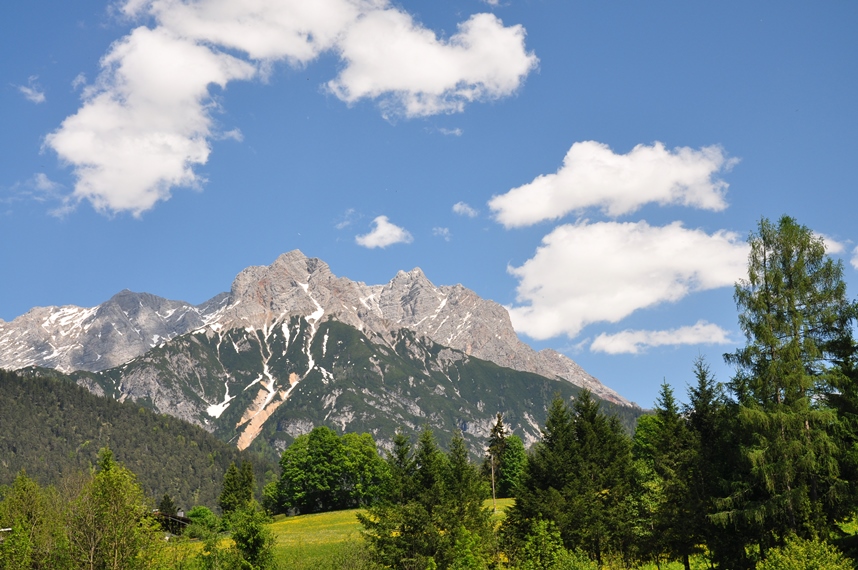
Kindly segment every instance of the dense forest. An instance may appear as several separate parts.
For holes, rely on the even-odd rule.
[[[44,377],[45,370],[26,376],[0,370],[0,485],[10,485],[21,470],[41,485],[57,484],[67,476],[88,471],[96,464],[99,448],[110,446],[117,459],[136,474],[143,489],[149,496],[159,498],[168,492],[184,510],[196,505],[215,505],[224,473],[232,462],[252,461],[256,468],[256,481],[264,482],[267,472],[277,468],[258,456],[243,453],[200,428],[173,417],[158,414],[139,406],[93,395],[86,390],[67,381]]]

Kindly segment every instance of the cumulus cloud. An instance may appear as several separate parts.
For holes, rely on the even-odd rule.
[[[476,217],[478,215],[478,211],[473,208],[465,202],[460,201],[453,205],[452,209],[454,213],[472,218]]]
[[[858,247],[857,247],[853,249],[852,256],[850,260],[850,264],[851,264],[853,268],[858,269]]]
[[[537,64],[537,56],[524,50],[524,29],[520,26],[505,27],[499,18],[490,14],[476,14],[458,26],[458,33],[447,40],[439,39],[435,33],[417,24],[409,14],[396,9],[369,11],[350,28],[339,43],[338,48],[346,65],[338,77],[328,83],[328,88],[341,100],[352,103],[365,98],[378,99],[385,114],[415,117],[462,111],[466,103],[479,100],[494,99],[514,93],[525,77]]]
[[[72,167],[77,180],[71,201],[89,200],[99,211],[130,211],[137,216],[168,196],[175,186],[198,187],[203,181],[193,168],[208,161],[211,140],[225,137],[241,138],[237,129],[220,136],[210,114],[215,107],[208,89],[213,84],[224,87],[231,81],[263,77],[277,60],[303,67],[327,51],[338,55],[342,61],[339,74],[326,85],[333,94],[350,105],[362,99],[376,100],[386,116],[412,117],[459,111],[469,102],[494,99],[514,93],[538,61],[524,46],[525,31],[521,26],[506,26],[492,14],[477,14],[460,24],[456,35],[443,39],[413,20],[410,14],[384,0],[128,0],[118,6],[130,18],[153,18],[155,27],[140,27],[115,43],[101,61],[101,72],[94,85],[83,89],[83,106],[46,138],[46,146]],[[74,83],[78,87],[86,80],[81,75]]]
[[[26,86],[22,85],[16,85],[17,89],[24,95],[27,100],[37,104],[43,103],[47,100],[44,92],[38,83],[38,75],[33,75],[28,78],[28,83]]]
[[[667,302],[676,302],[693,292],[729,286],[745,274],[748,248],[736,233],[721,231],[712,234],[683,227],[679,221],[663,227],[651,226],[643,221],[635,223],[602,222],[561,225],[544,237],[534,256],[519,267],[509,267],[509,272],[518,279],[517,296],[518,306],[508,307],[516,330],[536,339],[545,339],[564,334],[573,338],[587,324],[598,322],[617,322],[638,310]]]
[[[731,341],[726,330],[715,324],[700,320],[694,325],[661,331],[639,330],[627,330],[614,334],[607,334],[603,333],[597,336],[590,346],[591,351],[612,354],[640,354],[650,347],[707,344],[729,344]]]
[[[411,243],[413,239],[412,235],[405,229],[390,222],[387,216],[382,215],[375,218],[372,223],[373,227],[369,233],[356,236],[355,240],[357,244],[369,248],[385,248],[391,245],[399,243]]]
[[[650,146],[638,145],[627,154],[616,154],[607,145],[593,141],[575,142],[566,155],[562,166],[555,174],[541,175],[529,183],[492,198],[488,204],[497,220],[507,228],[531,225],[541,221],[558,219],[572,212],[590,208],[598,208],[608,216],[615,217],[631,213],[648,203],[681,205],[717,211],[727,207],[724,197],[728,184],[716,176],[720,173],[729,170],[737,161],[727,157],[720,146],[710,146],[696,150],[686,147],[669,150],[659,141]]]
[[[137,215],[149,209],[157,202],[168,198],[173,186],[197,186],[202,182],[192,166],[206,163],[210,152],[209,138],[213,133],[208,87],[212,84],[224,86],[232,79],[249,79],[256,73],[253,66],[236,58],[179,38],[162,28],[154,29],[140,27],[116,43],[102,60],[102,73],[97,84],[85,90],[84,105],[76,114],[66,118],[58,129],[46,137],[45,144],[54,150],[63,161],[73,165],[77,179],[73,196],[76,201],[87,199],[100,211],[129,211]]]

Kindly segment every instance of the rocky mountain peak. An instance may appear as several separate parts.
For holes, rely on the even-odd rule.
[[[552,351],[537,352],[517,338],[506,309],[497,303],[484,299],[461,285],[435,286],[419,268],[399,272],[385,285],[369,285],[333,275],[327,263],[294,250],[281,255],[269,266],[250,266],[237,275],[228,294],[222,294],[198,306],[125,289],[100,306],[89,309],[71,306],[34,309],[10,323],[0,322],[0,367],[13,368],[35,365],[60,369],[97,371],[121,364],[176,336],[204,327],[214,330],[251,329],[270,331],[274,325],[298,316],[315,328],[326,319],[334,319],[357,329],[376,341],[392,343],[400,329],[409,329],[435,343],[507,367],[587,387],[599,397],[625,406],[630,404],[562,354]]]

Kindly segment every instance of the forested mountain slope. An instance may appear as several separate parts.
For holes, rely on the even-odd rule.
[[[557,393],[568,401],[581,390],[574,384],[504,367],[437,344],[405,328],[391,334],[386,343],[375,342],[355,328],[333,319],[318,323],[297,317],[264,329],[199,330],[173,339],[124,365],[99,372],[74,372],[68,378],[94,392],[120,400],[132,400],[141,405],[194,422],[244,450],[252,445],[273,458],[297,436],[325,424],[341,432],[369,432],[383,445],[390,443],[397,428],[414,434],[427,424],[445,444],[457,428],[463,431],[472,454],[481,456],[486,436],[497,412],[504,413],[507,424],[526,442],[537,441],[549,401]],[[641,410],[605,402],[608,410],[619,415],[630,430]]]
[[[21,374],[0,370],[0,485],[10,484],[21,469],[42,485],[55,484],[78,471],[88,471],[96,462],[99,449],[109,445],[117,460],[136,473],[143,490],[156,500],[168,492],[182,509],[198,504],[215,507],[224,473],[231,463],[250,460],[254,463],[257,481],[262,482],[266,471],[277,468],[259,457],[240,451],[197,426],[170,416],[158,414],[140,405],[96,396],[68,381],[43,376],[51,372],[43,370]]]

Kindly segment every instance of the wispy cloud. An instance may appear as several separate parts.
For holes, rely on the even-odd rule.
[[[664,205],[674,204],[718,211],[727,207],[724,197],[728,184],[716,176],[730,169],[737,159],[729,159],[719,145],[696,150],[686,147],[669,150],[661,143],[657,142],[650,146],[639,145],[624,155],[614,153],[607,145],[593,141],[573,143],[565,158],[562,167],[554,174],[540,175],[529,183],[492,198],[488,204],[497,220],[507,228],[531,225],[546,220],[556,220],[570,213],[588,208],[597,208],[612,218],[631,213],[648,203]]]
[[[46,96],[43,90],[37,81],[39,76],[33,75],[28,78],[28,85],[16,85],[15,87],[24,95],[26,99],[36,104],[40,104],[46,102]]]
[[[408,231],[403,228],[391,223],[387,217],[382,215],[375,218],[372,223],[372,228],[370,232],[366,234],[356,236],[355,240],[357,244],[367,248],[384,248],[399,243],[412,243],[413,237]]]
[[[728,332],[717,325],[702,320],[693,325],[667,330],[658,331],[646,330],[627,330],[613,334],[607,334],[603,333],[597,336],[589,348],[594,352],[601,352],[611,354],[639,354],[652,347],[707,344],[727,344],[731,343]]]
[[[339,220],[335,225],[336,230],[341,230],[346,228],[350,226],[359,216],[354,208],[348,208],[342,215]]]
[[[194,169],[208,161],[211,150],[210,141],[221,136],[211,114],[216,106],[209,92],[209,85],[227,86],[228,82],[265,77],[279,60],[300,68],[328,51],[342,59],[338,75],[325,85],[329,91],[349,105],[365,99],[375,100],[385,116],[407,118],[462,111],[468,103],[495,99],[514,93],[537,64],[537,57],[524,48],[525,32],[521,26],[506,26],[492,14],[477,14],[460,23],[456,34],[444,39],[415,21],[411,14],[385,0],[243,1],[211,0],[125,0],[118,7],[129,18],[152,18],[155,27],[139,27],[115,43],[101,61],[102,70],[94,84],[83,89],[83,106],[46,137],[46,146],[72,167],[77,180],[70,202],[88,200],[100,211],[141,214],[169,196],[174,187],[199,187],[204,181]],[[32,85],[21,90],[25,93],[40,94]],[[77,87],[86,82],[81,75],[73,84]]]
[[[466,203],[461,201],[453,205],[452,210],[454,213],[472,218],[478,217],[478,211]]]
[[[444,238],[443,239],[448,242],[452,239],[452,235],[449,228],[443,227],[433,227],[433,236]]]

